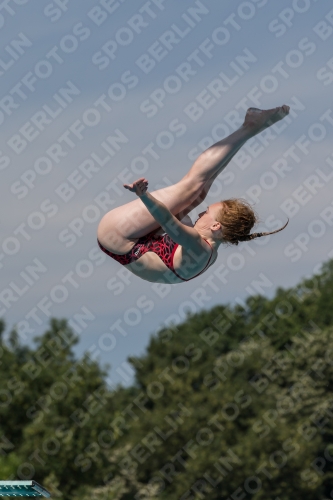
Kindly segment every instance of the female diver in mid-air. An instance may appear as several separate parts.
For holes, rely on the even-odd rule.
[[[221,242],[234,244],[281,231],[287,224],[278,230],[268,233],[249,233],[258,220],[252,208],[244,199],[229,199],[210,205],[206,211],[199,214],[198,220],[190,226],[180,221],[204,200],[214,180],[223,170],[246,141],[288,115],[290,108],[285,105],[270,110],[248,109],[243,125],[229,136],[210,147],[199,156],[189,171],[177,184],[155,191],[151,194],[147,190],[148,182],[144,177],[124,187],[134,193],[140,198],[110,211],[102,219],[98,228],[98,243],[102,251],[123,265],[130,271],[146,281],[175,284],[191,280],[206,271],[217,260],[217,252]]]

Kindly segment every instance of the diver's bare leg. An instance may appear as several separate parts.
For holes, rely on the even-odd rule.
[[[258,110],[254,108],[250,108],[247,113],[243,124],[240,128],[230,135],[212,146],[200,155],[184,178],[190,177],[192,182],[201,181],[205,183],[212,177],[216,178],[217,175],[222,172],[227,165],[238,150],[244,145],[246,141],[283,118],[289,113],[289,107],[285,105],[283,106],[268,110]]]

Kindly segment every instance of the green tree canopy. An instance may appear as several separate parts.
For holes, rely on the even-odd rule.
[[[304,280],[293,289],[278,289],[271,300],[260,295],[248,298],[244,306],[221,305],[188,317],[182,324],[162,328],[152,337],[144,355],[129,359],[136,373],[132,387],[108,387],[107,367],[102,367],[86,353],[78,359],[73,352],[78,338],[63,320],[52,319],[48,330],[30,347],[20,345],[15,330],[6,335],[4,322],[0,322],[0,468],[3,479],[35,479],[51,490],[54,496],[63,499],[164,500],[247,498],[271,500],[297,498],[312,500],[331,498],[333,466],[332,422],[333,412],[333,260],[324,264],[320,273]]]

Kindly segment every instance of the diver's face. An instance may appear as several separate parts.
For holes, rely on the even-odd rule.
[[[209,228],[217,222],[216,219],[223,206],[220,201],[207,207],[207,210],[204,211],[198,214],[198,218],[195,224],[196,226],[199,221],[199,225],[204,227]]]

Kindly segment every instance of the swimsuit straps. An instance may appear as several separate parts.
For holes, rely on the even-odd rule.
[[[213,248],[207,264],[203,270],[191,278],[187,280],[178,275],[173,266],[173,260],[176,249],[179,245],[173,241],[169,235],[165,233],[165,234],[158,236],[153,236],[155,232],[152,232],[138,240],[131,250],[127,253],[122,255],[118,255],[105,249],[97,239],[97,241],[99,246],[102,251],[122,265],[126,265],[134,262],[147,252],[150,251],[155,253],[160,257],[163,262],[177,277],[183,281],[188,281],[198,276],[206,270],[210,262],[213,252]],[[205,240],[210,246],[212,248],[209,242]]]

